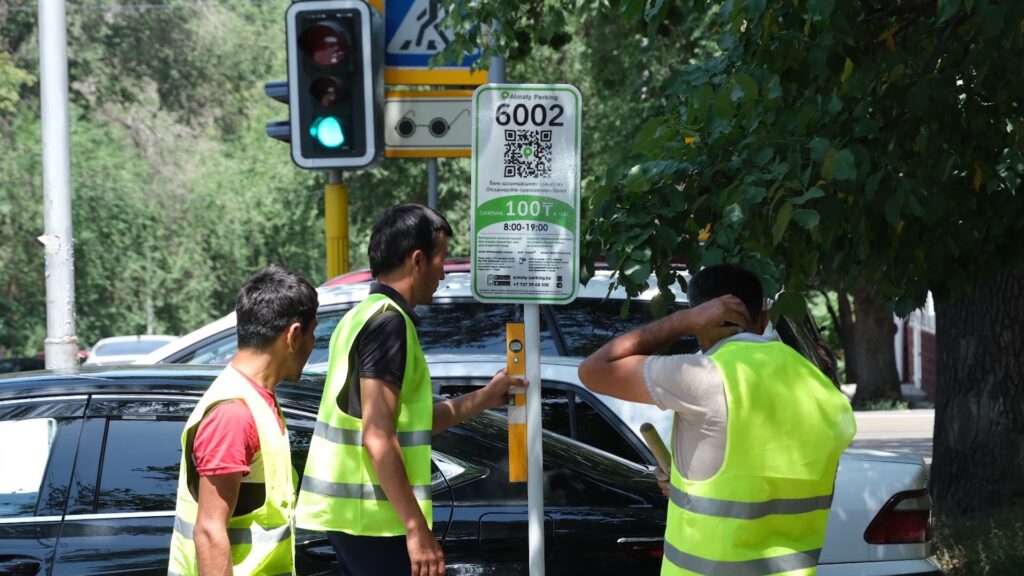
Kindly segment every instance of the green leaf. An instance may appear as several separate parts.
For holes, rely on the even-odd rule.
[[[766,86],[765,94],[768,100],[774,100],[780,98],[783,94],[780,79],[778,75],[773,75]]]
[[[701,266],[705,267],[720,264],[724,261],[724,255],[722,250],[716,246],[705,250],[701,260]]]
[[[670,290],[662,290],[651,299],[651,309],[652,315],[656,318],[664,317],[668,312],[675,299],[674,293]]]
[[[765,11],[767,0],[745,0],[744,7],[747,17],[751,19],[756,19]]]
[[[855,180],[857,173],[854,156],[849,149],[843,149],[836,154],[833,176],[836,180]]]
[[[635,284],[641,284],[646,283],[651,273],[651,266],[649,261],[641,262],[631,259],[627,259],[623,268],[623,274],[631,281]]]
[[[757,97],[758,89],[758,83],[750,76],[743,73],[736,73],[732,79],[733,88],[729,98],[734,102],[742,100],[747,101],[753,100]]]
[[[763,167],[774,155],[774,150],[771,148],[763,148],[755,153],[752,159],[757,167]]]
[[[790,201],[795,205],[801,205],[807,201],[825,196],[825,192],[820,187],[812,187],[800,196]]]
[[[731,223],[739,223],[743,221],[744,217],[744,213],[739,204],[733,203],[726,207],[724,211],[724,216],[725,220]]]
[[[867,198],[869,199],[873,197],[878,188],[880,181],[884,175],[884,170],[880,170],[867,178],[865,185],[865,193]]]
[[[817,211],[809,209],[798,209],[793,211],[792,218],[794,220],[803,227],[808,230],[812,230],[817,226],[820,221],[820,217]]]
[[[645,20],[650,21],[659,14],[662,9],[663,3],[664,5],[664,0],[654,0],[652,1],[648,0],[648,3],[644,11],[644,16]]]
[[[747,201],[753,204],[759,203],[766,197],[767,193],[764,187],[745,185],[741,188],[741,192]]]
[[[813,160],[817,162],[823,162],[827,153],[830,148],[830,144],[828,140],[820,137],[817,137],[810,141],[809,147],[811,151]]]
[[[772,228],[773,246],[779,243],[787,228],[791,218],[793,210],[793,205],[789,202],[785,202],[779,210],[774,224]]]
[[[829,148],[822,163],[821,172],[822,178],[828,181],[832,181],[834,175],[837,151],[833,148]]]
[[[634,165],[630,170],[627,175],[624,183],[627,191],[634,192],[641,192],[646,190],[649,188],[649,184],[645,176],[642,166],[638,165]]]
[[[829,18],[835,6],[835,0],[808,0],[807,5],[809,14],[814,21],[820,21]]]
[[[904,190],[900,190],[886,200],[884,211],[886,219],[888,223],[894,226],[899,223],[904,197]]]
[[[724,89],[718,91],[714,98],[713,104],[712,108],[716,116],[725,119],[729,119],[734,115],[736,110],[732,100],[728,91]]]
[[[938,20],[940,23],[946,21],[958,12],[961,8],[962,0],[938,0],[937,9]]]

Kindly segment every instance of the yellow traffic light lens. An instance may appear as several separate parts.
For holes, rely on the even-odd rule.
[[[337,148],[345,143],[345,133],[339,120],[332,116],[318,117],[310,126],[310,135],[321,145],[327,148]]]

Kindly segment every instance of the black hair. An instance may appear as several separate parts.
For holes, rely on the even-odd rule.
[[[432,258],[442,231],[450,238],[453,234],[450,224],[440,213],[428,207],[418,204],[403,204],[388,209],[373,225],[368,251],[371,272],[374,278],[398,268],[413,251],[421,249],[428,258]]]
[[[730,294],[740,299],[746,305],[751,321],[756,322],[762,310],[763,304],[763,289],[760,279],[752,272],[738,265],[730,264],[723,264],[702,268],[688,283],[687,295],[690,307],[694,307],[719,297]]]
[[[316,291],[307,280],[280,266],[270,265],[251,276],[239,290],[235,305],[238,348],[267,349],[292,323],[299,322],[305,334],[316,316],[318,300]]]

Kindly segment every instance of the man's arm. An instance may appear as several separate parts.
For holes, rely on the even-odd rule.
[[[198,559],[199,573],[205,576],[232,576],[233,570],[231,554],[227,531],[227,523],[233,512],[237,501],[242,477],[242,472],[199,477],[198,514],[193,536]]]
[[[394,420],[400,389],[396,384],[385,380],[370,378],[360,378],[363,425],[363,442],[382,488],[404,524],[407,535],[407,544],[414,574],[444,575],[444,561],[443,554],[417,502],[408,479],[394,424]]]
[[[433,415],[433,435],[439,434],[449,428],[473,417],[486,409],[499,407],[507,402],[508,392],[511,386],[523,387],[527,385],[526,380],[508,376],[506,369],[501,369],[492,379],[489,384],[479,390],[434,404]]]
[[[643,367],[647,357],[677,339],[687,335],[705,334],[709,338],[716,340],[742,332],[750,323],[746,308],[738,298],[728,295],[707,302],[697,307],[678,311],[663,318],[635,329],[612,340],[591,355],[580,365],[578,373],[583,384],[593,391],[630,401],[651,404],[655,403],[644,382]]]

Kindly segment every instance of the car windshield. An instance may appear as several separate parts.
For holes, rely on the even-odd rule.
[[[142,355],[153,351],[168,343],[170,340],[139,339],[131,341],[111,342],[101,344],[92,350],[92,354],[99,356],[132,355]]]

